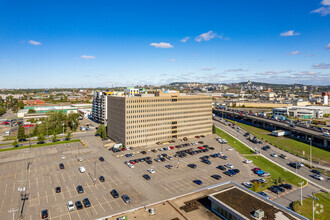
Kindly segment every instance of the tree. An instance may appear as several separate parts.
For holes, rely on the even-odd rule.
[[[216,128],[214,124],[212,127],[212,133],[215,134],[216,132]]]
[[[55,132],[52,139],[52,142],[57,142],[57,136]]]
[[[283,182],[281,177],[278,178],[278,183],[282,184],[282,182]]]
[[[71,132],[68,132],[65,139],[68,140],[72,139],[71,138]]]
[[[16,147],[18,144],[17,140],[16,140],[12,143],[13,147]]]
[[[1,108],[0,106],[0,115],[4,114],[5,112],[6,114],[6,109],[5,108]]]
[[[102,139],[106,139],[107,138],[106,127],[104,125],[100,125],[97,130],[95,134],[96,136],[100,136]]]
[[[26,139],[27,135],[26,137],[25,131],[23,125],[20,125],[18,128],[17,138],[18,140],[22,140]]]
[[[102,130],[101,137],[102,139],[106,139],[107,137],[106,128],[104,125],[104,128]]]
[[[45,142],[45,136],[43,134],[39,134],[38,137],[38,144],[41,144]]]
[[[36,113],[36,110],[32,109],[29,109],[28,112],[28,114],[35,113]]]

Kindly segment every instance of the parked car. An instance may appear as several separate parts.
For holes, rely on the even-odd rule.
[[[202,185],[202,181],[200,180],[193,180],[194,183],[198,185]]]
[[[238,169],[232,169],[232,171],[234,171],[236,173],[240,173],[240,170]]]
[[[83,167],[79,167],[78,170],[82,173],[86,172],[85,171],[85,168]]]
[[[61,191],[61,186],[60,188],[59,186],[55,188],[56,193],[60,193]]]
[[[148,174],[144,174],[143,177],[144,179],[149,180],[151,179],[149,175]]]
[[[198,166],[194,164],[188,164],[187,166],[194,169]]]
[[[99,157],[99,160],[102,162],[104,162],[104,158],[103,157]]]
[[[256,173],[254,174],[261,175],[265,172],[262,170],[258,170],[254,172]]]
[[[315,174],[313,174],[312,177],[318,180],[324,180],[324,179],[321,175]]]
[[[87,208],[91,206],[91,204],[88,198],[84,198],[86,199],[83,199],[83,203],[85,208]]]
[[[211,161],[207,160],[203,160],[200,162],[202,162],[209,165],[211,164]]]
[[[269,172],[264,172],[263,174],[259,174],[259,176],[264,177],[270,177],[271,176]]]
[[[231,177],[234,175],[233,173],[229,171],[226,171],[223,173]]]
[[[122,195],[121,197],[125,203],[130,203],[131,201],[128,195]]]
[[[253,184],[249,182],[243,182],[242,185],[248,188],[252,188],[253,186]]]
[[[148,172],[152,174],[156,172],[155,171],[154,169],[147,169]]]
[[[217,180],[220,180],[221,178],[221,176],[219,175],[212,175],[211,177]]]
[[[277,194],[280,194],[282,192],[280,190],[273,186],[272,186],[268,188],[271,192],[273,192]]]
[[[314,170],[316,169],[312,170],[311,171],[311,172],[317,174],[318,175],[322,175],[322,173],[318,170]]]
[[[105,181],[105,178],[102,176],[100,176],[99,179],[102,183],[103,182]]]
[[[118,192],[114,189],[109,193],[114,197],[112,198],[118,198],[119,196]]]
[[[273,157],[277,157],[279,156],[275,153],[271,153],[273,154],[271,154],[269,155]]]
[[[290,190],[292,189],[292,185],[288,184],[281,184],[280,186],[283,188]]]
[[[255,168],[254,167],[253,172],[256,172],[258,170],[262,170],[259,168]]]
[[[267,183],[267,180],[260,178],[256,180],[259,182],[262,183]]]
[[[286,190],[281,187],[277,185],[274,185],[274,187],[275,187],[282,192],[286,192],[284,191]]]
[[[60,163],[59,166],[60,169],[64,169],[64,164],[62,163]]]
[[[82,186],[80,185],[77,186],[77,191],[80,195],[80,193],[84,193],[84,190]]]
[[[259,192],[257,193],[267,199],[271,199],[270,198],[266,193],[262,192]]]
[[[67,206],[69,212],[72,211],[74,211],[75,210],[74,205],[75,204],[71,201],[68,201]]]
[[[231,151],[235,150],[231,147],[230,147],[225,150],[229,151]]]
[[[75,205],[77,209],[78,210],[79,210],[83,209],[83,205],[82,204],[80,201],[76,201],[75,204]]]
[[[43,219],[48,218],[49,214],[48,216],[48,210],[46,209],[47,210],[42,210],[41,213],[41,218]]]
[[[252,163],[252,160],[248,160],[248,159],[242,162],[245,163],[247,164]]]
[[[235,167],[234,166],[228,163],[224,165],[226,167],[231,169]]]
[[[281,154],[278,156],[284,159],[287,159],[287,156],[283,154]]]
[[[224,166],[220,165],[215,168],[217,168],[221,170],[226,170],[226,168]]]

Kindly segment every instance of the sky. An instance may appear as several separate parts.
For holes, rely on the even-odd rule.
[[[270,83],[298,83],[310,85],[330,85],[330,0],[280,0],[272,1],[250,0],[199,0],[156,0],[115,0],[94,1],[77,0],[0,0],[0,88],[110,87],[152,84],[161,85],[173,82],[231,83],[249,80]]]

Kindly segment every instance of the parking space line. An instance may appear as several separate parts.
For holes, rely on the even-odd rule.
[[[103,210],[105,213],[105,210],[97,198],[96,199],[97,203],[98,202],[100,206]]]
[[[105,197],[103,197],[108,205],[109,205],[112,210],[113,210],[113,208],[110,204]]]

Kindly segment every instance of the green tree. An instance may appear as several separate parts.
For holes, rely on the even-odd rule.
[[[26,137],[25,131],[23,125],[20,125],[18,128],[17,139],[20,140],[26,139],[27,135]]]
[[[107,138],[106,127],[104,125],[100,125],[97,130],[95,134],[96,136],[100,136],[102,139],[106,139]]]
[[[214,124],[212,127],[212,133],[215,134],[216,132],[216,128]]]
[[[68,132],[65,139],[68,140],[72,139],[71,138],[71,132]]]
[[[43,134],[39,134],[38,137],[38,144],[41,144],[45,142],[45,136]]]
[[[57,142],[57,135],[54,133],[52,140],[52,142]]]
[[[16,147],[18,144],[17,140],[16,140],[12,143],[13,147]]]
[[[283,183],[282,178],[280,176],[278,179],[278,183],[281,184]]]
[[[107,137],[106,127],[104,126],[103,130],[102,128],[101,137],[102,139],[106,139]]]
[[[6,109],[1,107],[0,108],[0,115],[4,114],[5,112],[6,114]]]
[[[28,112],[28,114],[35,113],[36,113],[36,110],[32,109],[29,109]]]

